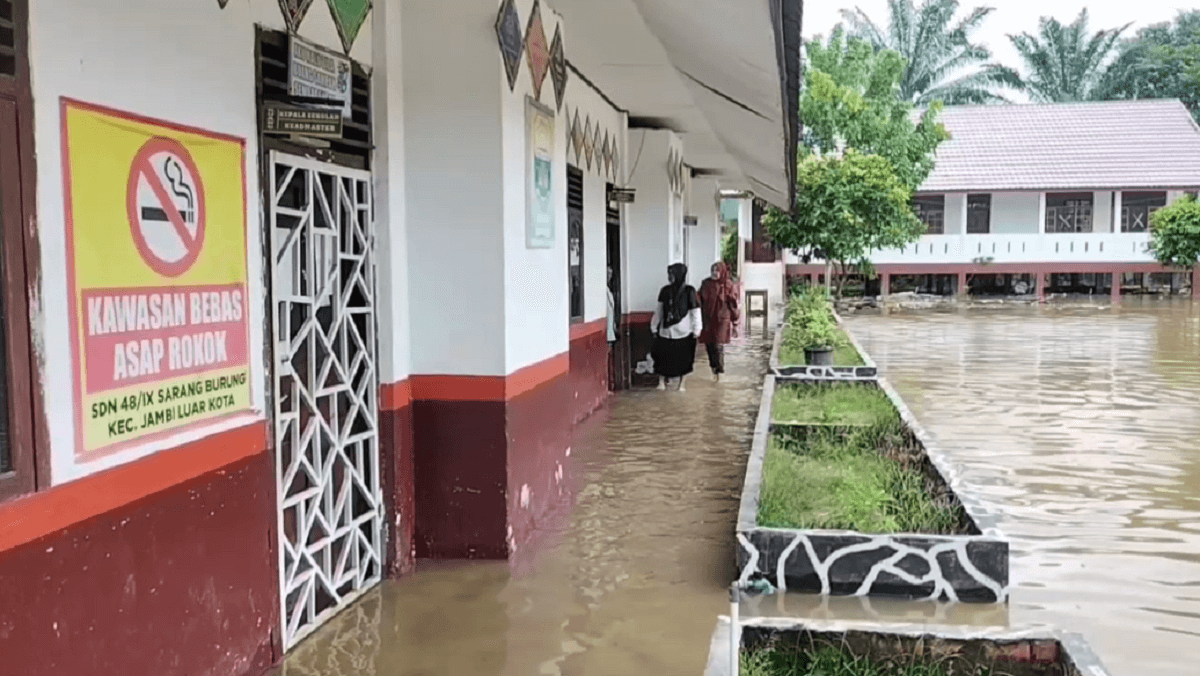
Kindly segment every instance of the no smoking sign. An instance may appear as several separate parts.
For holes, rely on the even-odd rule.
[[[128,213],[132,238],[142,258],[151,269],[165,277],[178,277],[191,268],[202,250],[205,236],[205,201],[203,184],[197,166],[185,146],[171,139],[159,137],[150,140],[143,145],[132,162],[127,191]]]

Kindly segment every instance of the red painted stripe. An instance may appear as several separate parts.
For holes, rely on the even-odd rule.
[[[570,340],[574,342],[581,339],[589,337],[594,334],[606,331],[606,317],[589,322],[572,324],[570,328]]]
[[[397,411],[410,406],[413,398],[412,393],[412,382],[408,379],[395,383],[380,385],[380,408],[384,411]]]
[[[145,458],[0,505],[0,553],[33,542],[87,520],[244,460],[269,449],[268,422],[260,421],[151,455]]]
[[[483,401],[500,402],[510,400],[569,372],[569,353],[563,353],[526,367],[506,376],[436,375],[413,375],[408,382],[408,401]],[[393,398],[392,402],[400,402],[400,398]]]

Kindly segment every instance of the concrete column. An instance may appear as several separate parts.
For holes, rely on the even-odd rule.
[[[1045,223],[1046,219],[1047,207],[1046,193],[1039,193],[1039,200],[1037,231],[1040,235],[1046,233]]]
[[[628,182],[636,191],[635,202],[628,207],[626,225],[628,240],[626,273],[629,283],[627,306],[629,312],[652,312],[656,307],[658,290],[667,283],[666,269],[673,261],[672,240],[672,203],[674,198],[671,192],[665,167],[669,151],[682,146],[673,132],[665,130],[633,130],[631,143],[640,146],[642,153],[636,170]],[[639,137],[646,134],[644,145]]]
[[[1123,191],[1114,191],[1114,197],[1111,232],[1120,233],[1122,228]]]
[[[957,295],[964,298],[969,295],[968,280],[968,276],[966,272],[959,272],[957,276]]]
[[[1113,201],[1113,192],[1109,191],[1097,191],[1093,193],[1093,217],[1092,222],[1093,232],[1100,233],[1104,233],[1113,232],[1112,225],[1113,219],[1112,215]]]
[[[1036,282],[1037,296],[1039,300],[1044,300],[1045,296],[1046,273],[1042,272],[1036,272]]]
[[[967,193],[950,193],[945,196],[945,235],[966,235],[967,215]]]
[[[1200,300],[1200,269],[1194,269],[1192,273],[1192,295],[1194,299]]]
[[[887,273],[880,273],[880,291],[882,299],[886,299],[890,294],[890,285],[891,275]]]
[[[697,226],[689,226],[690,234],[688,240],[690,251],[687,259],[691,262],[689,273],[691,283],[698,288],[701,281],[709,275],[712,264],[720,260],[720,222],[719,211],[716,201],[718,187],[715,180],[707,177],[697,177],[691,181],[689,215],[697,217]]]
[[[1110,291],[1112,302],[1119,302],[1121,297],[1121,281],[1122,273],[1115,269],[1112,273],[1111,291]]]

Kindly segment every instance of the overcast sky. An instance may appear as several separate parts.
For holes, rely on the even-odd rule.
[[[977,6],[989,6],[996,7],[976,34],[975,40],[988,45],[996,59],[1005,64],[1023,70],[1019,59],[1006,35],[1027,32],[1036,34],[1038,17],[1046,15],[1056,18],[1064,24],[1073,20],[1085,5],[1089,8],[1091,31],[1112,28],[1134,22],[1124,35],[1133,35],[1141,26],[1172,20],[1180,9],[1200,7],[1200,3],[1185,4],[1180,0],[1138,0],[1131,2],[1120,0],[1100,0],[1090,3],[1073,0],[960,0],[959,16],[964,16],[968,10]],[[839,10],[859,7],[880,26],[886,25],[888,17],[886,0],[826,0],[804,3],[803,32],[807,39],[819,34],[827,37],[841,17]],[[922,0],[915,0],[919,6]]]

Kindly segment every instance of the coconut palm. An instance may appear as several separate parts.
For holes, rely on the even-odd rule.
[[[990,62],[992,54],[985,46],[972,42],[971,38],[994,8],[978,6],[958,21],[954,20],[959,8],[958,0],[925,0],[918,6],[911,0],[889,0],[889,19],[887,27],[880,27],[860,9],[841,11],[849,35],[867,40],[877,49],[890,49],[900,53],[908,62],[900,90],[900,97],[921,107],[939,99],[947,104],[985,103],[1004,102],[1004,89],[1020,87],[1019,75],[1010,68]]]
[[[1121,34],[1131,25],[1090,33],[1088,12],[1085,7],[1071,24],[1063,25],[1055,18],[1041,17],[1037,36],[1026,33],[1008,36],[1024,61],[1028,74],[1023,81],[1032,98],[1045,102],[1065,102],[1095,100],[1099,98],[1099,85],[1110,60],[1117,54]]]

